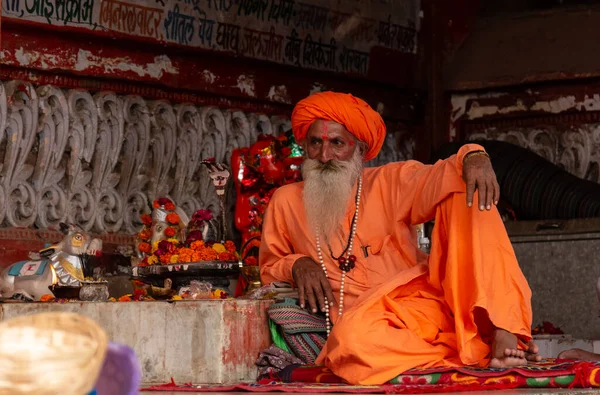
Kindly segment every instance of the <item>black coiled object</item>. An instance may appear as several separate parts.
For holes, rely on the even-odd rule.
[[[569,173],[551,162],[527,149],[503,141],[469,141],[483,146],[490,156],[500,186],[502,202],[509,206],[515,214],[517,219],[523,220],[570,219],[600,217],[600,184],[582,179]],[[444,159],[456,153],[465,142],[448,144],[444,146],[434,155],[432,163],[439,159]]]

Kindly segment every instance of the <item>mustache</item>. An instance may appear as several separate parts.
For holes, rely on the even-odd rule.
[[[315,166],[314,170],[320,171],[323,172],[328,172],[333,171],[331,172],[339,171],[345,168],[343,164],[336,160],[331,160],[329,161],[324,163],[320,163],[320,162]]]

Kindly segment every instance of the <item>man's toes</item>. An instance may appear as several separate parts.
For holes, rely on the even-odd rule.
[[[533,354],[537,354],[539,351],[539,346],[532,340],[527,344],[528,350],[529,352]]]
[[[507,357],[520,358],[525,358],[525,354],[522,350],[506,348],[505,351],[504,355]]]
[[[527,361],[525,358],[507,357],[502,358],[493,358],[490,362],[489,367],[494,368],[506,368],[511,367],[522,366],[527,365]]]
[[[529,352],[525,353],[525,357],[528,361],[533,362],[538,362],[542,360],[542,358],[540,355],[536,354],[528,353]]]

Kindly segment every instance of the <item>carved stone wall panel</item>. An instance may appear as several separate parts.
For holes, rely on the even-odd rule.
[[[385,142],[378,156],[374,159],[366,163],[366,166],[371,167],[384,165],[386,163],[402,161],[413,159],[416,147],[416,142],[414,136],[409,133],[405,130],[393,130],[388,129]]]
[[[43,187],[39,185],[34,186],[32,176],[35,170],[37,154],[40,150],[38,145],[34,148],[38,127],[38,115],[40,104],[36,91],[30,84],[17,81],[12,81],[5,84],[3,94],[6,94],[6,100],[8,104],[5,123],[6,127],[4,131],[6,142],[1,178],[4,198],[5,220],[8,225],[15,227],[28,227],[34,224],[37,217],[39,192]]]
[[[467,139],[471,140],[497,140],[509,142],[532,151],[580,178],[600,183],[600,123],[578,125],[567,130],[559,127],[549,126],[530,128],[502,128],[490,127],[471,134]]]
[[[199,208],[208,208],[219,214],[219,204],[213,186],[201,161],[210,158],[229,164],[232,150],[255,143],[259,134],[281,135],[291,129],[288,116],[278,115],[273,116],[214,107],[201,107],[187,103],[174,104],[163,100],[149,100],[133,95],[120,95],[110,92],[90,92],[78,89],[61,89],[48,85],[36,87],[23,81],[0,81],[0,227],[20,227],[57,228],[60,222],[70,221],[96,233],[135,233],[140,227],[140,213],[149,212],[152,200],[162,196],[169,196],[190,215]],[[408,134],[391,130],[379,157],[366,165],[371,166],[412,158],[415,140]],[[574,155],[579,155],[580,140],[574,139],[566,141],[573,146]],[[234,212],[235,192],[231,190],[228,211]],[[565,161],[576,160],[565,154]]]

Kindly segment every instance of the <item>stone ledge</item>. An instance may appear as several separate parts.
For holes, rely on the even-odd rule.
[[[259,351],[269,346],[271,341],[268,327],[266,310],[273,301],[235,300],[202,300],[204,301],[98,303],[82,302],[61,304],[49,303],[0,303],[0,321],[19,316],[51,311],[75,312],[92,318],[105,329],[111,341],[129,345],[135,350],[142,367],[142,379],[144,383],[166,383],[173,379],[177,382],[224,384],[256,381],[255,361]]]

